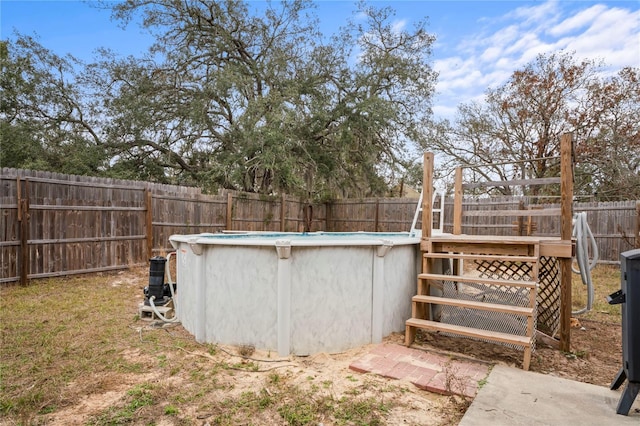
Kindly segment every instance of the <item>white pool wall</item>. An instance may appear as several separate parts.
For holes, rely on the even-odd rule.
[[[420,263],[419,237],[409,237],[406,233],[390,234],[344,234],[316,233],[305,236],[294,234],[250,233],[247,238],[228,238],[217,234],[175,235],[169,238],[177,253],[178,308],[177,314],[184,327],[201,342],[254,346],[259,349],[277,352],[282,357],[290,354],[305,355],[322,352],[335,353],[369,343],[377,343],[393,332],[401,332],[411,313],[411,297],[416,293],[416,279]]]

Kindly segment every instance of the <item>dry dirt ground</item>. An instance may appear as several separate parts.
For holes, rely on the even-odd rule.
[[[597,320],[579,319],[573,321],[573,325],[571,333],[571,351],[567,353],[558,350],[539,342],[531,361],[530,371],[557,376],[577,381],[604,386],[610,385],[621,366],[622,355],[621,338],[621,325]],[[522,360],[522,352],[498,345],[491,344],[464,339],[428,334],[422,334],[417,338],[423,348],[433,348],[458,353],[493,363],[500,363],[520,368]]]
[[[116,418],[105,419],[103,414],[112,407],[121,406],[123,399],[138,382],[153,383],[166,388],[168,392],[197,386],[192,379],[193,372],[179,373],[169,377],[160,371],[151,371],[143,376],[136,374],[122,374],[106,378],[88,377],[87,380],[105,380],[102,392],[78,396],[76,403],[63,409],[37,419],[40,424],[65,426],[69,425],[102,424],[210,425],[227,424],[231,425],[344,424],[435,425],[457,424],[467,405],[467,401],[421,391],[409,383],[394,383],[384,378],[358,375],[347,368],[352,360],[366,352],[367,346],[336,355],[320,354],[308,357],[292,357],[280,363],[253,363],[258,369],[245,370],[240,367],[226,367],[224,372],[218,371],[215,389],[207,389],[208,395],[193,402],[185,401],[180,404],[177,415],[166,415],[166,404],[141,408],[145,413],[139,413],[138,419],[121,423]],[[356,396],[361,400],[380,397],[392,407],[382,417],[373,415],[361,422],[346,422],[334,423],[330,417],[324,418],[320,412],[313,421],[307,422],[302,414],[300,420],[286,421],[277,411],[268,409],[260,410],[245,406],[244,395],[262,395],[266,398],[278,394],[278,383],[273,383],[275,377],[279,377],[278,381],[286,382],[286,386],[304,393],[308,392],[308,398],[322,400],[328,393],[333,401]],[[235,356],[236,348],[219,346],[218,350],[229,350],[229,354],[217,354],[212,356],[206,351],[192,351],[181,355],[198,363],[195,370],[216,369],[221,359],[227,359],[229,364],[242,362],[240,357]],[[132,351],[126,355],[132,361],[149,364],[149,356],[142,351]],[[257,351],[251,354],[251,358],[269,360],[269,353]],[[171,332],[188,338],[180,326]],[[322,395],[314,394],[308,389],[315,386]],[[71,385],[81,390],[85,384],[78,382]],[[236,404],[235,408],[228,407],[229,401]],[[149,416],[151,410],[156,410],[156,415]],[[171,357],[167,357],[167,362],[172,363]],[[246,410],[246,414],[236,412]],[[292,401],[292,406],[299,403]]]
[[[376,376],[359,374],[348,369],[350,363],[370,350],[371,346],[360,347],[341,354],[320,354],[276,360],[274,354],[244,348],[198,345],[180,325],[164,327],[142,320],[133,322],[125,332],[138,335],[141,343],[121,350],[120,355],[132,364],[141,365],[141,370],[92,374],[70,383],[60,390],[65,402],[50,412],[37,415],[24,423],[56,425],[108,424],[206,425],[223,424],[315,424],[456,425],[471,401],[434,394],[417,389],[413,385]],[[580,320],[571,331],[571,353],[566,353],[539,345],[532,358],[530,370],[608,387],[618,370],[621,360],[621,332],[619,324],[604,320]],[[298,421],[284,421],[282,407],[287,405],[287,392],[302,392],[303,398],[291,398],[290,404],[295,405],[307,397],[317,403],[329,401],[337,405],[347,397],[361,402],[371,398],[388,407],[360,420],[355,419],[337,422],[331,414],[324,419],[321,409],[315,411],[316,416],[307,423],[301,416]],[[520,368],[523,353],[508,348],[469,340],[419,333],[416,345],[426,350],[454,352],[493,363],[501,363]],[[132,398],[130,392],[142,383],[154,388],[157,404],[140,407],[132,420],[120,422],[117,418],[105,416],[111,407],[120,407]],[[133,317],[142,298],[142,289],[146,284],[145,272],[136,271],[110,275],[111,285],[125,288],[125,294],[131,297],[129,316]],[[388,337],[385,341],[401,343],[404,336],[397,334]],[[0,419],[2,425],[19,424],[16,419]],[[279,401],[280,409],[269,409],[269,401]],[[255,402],[254,398],[264,398],[266,409],[261,409],[261,401]],[[230,409],[228,403],[236,405]]]

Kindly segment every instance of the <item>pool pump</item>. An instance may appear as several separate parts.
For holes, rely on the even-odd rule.
[[[157,318],[165,322],[179,322],[177,315],[177,283],[172,280],[170,264],[170,259],[177,253],[171,252],[166,257],[158,256],[149,259],[150,264],[149,271],[149,285],[143,289],[144,297],[144,302],[140,304],[140,317],[146,314],[150,314],[152,319]],[[168,279],[168,283],[165,283],[165,275]]]
[[[149,285],[143,289],[145,298],[144,302],[148,307],[150,304],[150,300],[153,296],[153,304],[156,306],[164,306],[170,299],[171,294],[170,293],[169,284],[164,284],[165,274],[165,270],[167,259],[161,256],[157,256],[150,259],[149,278]]]

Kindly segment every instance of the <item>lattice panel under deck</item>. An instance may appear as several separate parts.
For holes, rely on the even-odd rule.
[[[524,336],[527,336],[527,318],[521,315],[463,308],[460,307],[441,305],[440,319],[443,323],[452,324]],[[444,281],[443,286],[443,297],[524,307],[529,306],[529,289],[504,286],[498,286],[476,283],[457,283],[453,281]],[[487,341],[493,343],[498,343],[519,350],[524,350],[522,346],[486,340],[479,338],[475,340]]]

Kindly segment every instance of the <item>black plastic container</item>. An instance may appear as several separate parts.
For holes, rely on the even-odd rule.
[[[621,289],[607,297],[609,304],[621,304],[622,322],[622,350],[623,354],[622,367],[611,385],[611,389],[618,389],[626,379],[628,383],[620,399],[617,409],[618,414],[627,415],[640,389],[640,249],[623,252],[620,256],[621,264]]]
[[[157,256],[150,259],[149,278],[149,284],[145,292],[146,297],[145,302],[148,306],[148,299],[154,297],[153,301],[155,305],[163,305],[165,302],[164,292],[165,292],[164,280],[165,276],[165,267],[167,259],[161,256]]]

